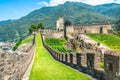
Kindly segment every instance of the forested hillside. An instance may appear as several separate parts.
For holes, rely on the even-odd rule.
[[[118,4],[107,4],[95,6],[93,6],[78,2],[67,2],[64,4],[52,7],[45,7],[35,10],[27,15],[17,20],[12,20],[4,21],[0,22],[0,41],[18,41],[20,39],[24,38],[29,34],[28,29],[32,23],[38,24],[38,23],[42,22],[45,26],[46,29],[55,29],[56,24],[56,20],[57,20],[59,16],[64,16],[65,20],[67,20],[71,21],[72,24],[86,24],[97,23],[101,23],[110,22],[115,20],[119,18],[120,18],[118,14],[120,13],[120,5]],[[116,11],[111,11],[111,10],[115,10]]]

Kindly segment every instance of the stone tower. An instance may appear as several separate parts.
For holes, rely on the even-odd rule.
[[[65,30],[64,29],[64,20],[63,16],[60,16],[58,20],[56,22],[56,30],[61,31]]]

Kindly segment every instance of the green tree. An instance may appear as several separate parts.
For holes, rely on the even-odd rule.
[[[29,31],[30,35],[33,31],[37,31],[37,28],[35,24],[34,23],[32,24],[31,25],[29,29]]]
[[[43,24],[44,23],[40,23],[37,25],[37,29],[44,29],[45,28]]]

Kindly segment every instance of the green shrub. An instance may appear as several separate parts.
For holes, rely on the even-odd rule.
[[[17,43],[16,44],[13,48],[14,51],[18,48],[22,41],[21,40]]]

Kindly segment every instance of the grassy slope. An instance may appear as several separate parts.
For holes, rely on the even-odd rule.
[[[94,40],[103,44],[114,50],[120,51],[120,42],[119,44],[120,40],[120,37],[115,35],[105,34],[87,34],[87,36]]]
[[[91,79],[86,76],[70,68],[69,68],[66,66],[54,60],[50,55],[47,50],[43,47],[41,38],[40,34],[37,34],[36,43],[36,53],[34,63],[31,71],[30,78],[29,80],[89,80]]]
[[[51,38],[49,39],[45,39],[45,43],[47,44],[52,48],[60,52],[67,53],[72,52],[72,50],[69,50],[64,47],[66,42],[66,40],[65,39],[61,39]]]
[[[13,50],[15,50],[20,46],[24,44],[32,41],[33,40],[33,36],[31,36],[24,39],[25,40],[20,41],[14,46]]]

